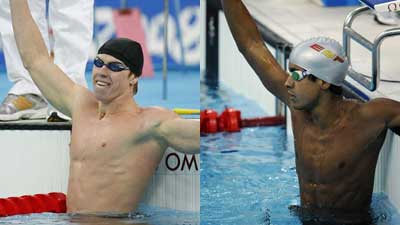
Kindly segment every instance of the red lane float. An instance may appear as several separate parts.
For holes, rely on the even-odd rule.
[[[66,213],[66,194],[62,193],[53,192],[46,194],[26,195],[18,197],[0,198],[0,217],[16,215],[34,213],[50,212],[59,213]]]
[[[222,113],[219,118],[219,131],[235,132],[239,132],[241,127],[241,112],[232,108],[226,108]]]
[[[200,114],[201,133],[213,133],[226,131],[227,132],[238,132],[242,128],[246,127],[267,126],[274,126],[281,125],[285,124],[285,118],[282,116],[262,117],[241,119],[241,111],[231,108],[226,108],[219,117],[217,112],[211,109],[207,109],[203,110]]]
[[[210,109],[206,109],[206,110],[201,111],[200,116],[200,122],[201,132],[204,133],[214,133],[218,132],[218,115],[216,111]]]

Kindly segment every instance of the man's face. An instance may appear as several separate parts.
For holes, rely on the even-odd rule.
[[[313,109],[318,102],[320,93],[320,87],[318,79],[314,81],[310,80],[307,76],[302,77],[301,73],[305,74],[305,69],[298,66],[294,64],[289,64],[289,71],[297,73],[298,74],[294,74],[290,73],[285,83],[286,88],[287,86],[289,97],[289,104],[294,108],[300,110],[309,110]],[[301,76],[295,76],[299,74]]]
[[[131,72],[123,62],[117,59],[110,55],[106,54],[97,54],[98,64],[93,66],[92,79],[94,92],[95,96],[99,101],[107,103],[120,96],[126,94],[132,97],[132,86],[136,84],[137,80],[134,75],[129,76]],[[116,70],[116,68],[122,71],[112,71],[112,69]],[[110,65],[110,63],[113,64],[115,65]]]

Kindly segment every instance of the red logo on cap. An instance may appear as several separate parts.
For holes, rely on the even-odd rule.
[[[316,43],[310,46],[310,47],[328,58],[333,59],[333,61],[337,61],[341,63],[345,62],[343,61],[345,60],[328,49],[326,49],[322,46]]]

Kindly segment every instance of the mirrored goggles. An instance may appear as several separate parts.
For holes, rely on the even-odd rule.
[[[101,68],[105,65],[107,68],[114,72],[119,72],[124,70],[128,70],[130,69],[126,66],[118,62],[112,62],[105,64],[103,60],[102,60],[98,57],[96,57],[93,62],[96,67]]]
[[[290,74],[293,80],[298,81],[300,81],[306,77],[307,76],[312,74],[305,70],[293,70],[289,72],[291,73]]]

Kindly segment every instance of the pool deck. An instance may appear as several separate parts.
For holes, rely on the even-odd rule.
[[[318,4],[308,0],[286,0],[284,4],[279,0],[262,1],[254,0],[244,0],[245,4],[254,18],[294,45],[301,41],[312,37],[325,36],[333,38],[342,43],[342,32],[344,21],[348,13],[360,6],[344,7],[324,7]],[[381,49],[381,79],[395,80],[400,81],[400,65],[397,61],[400,44],[400,35],[386,39],[383,43]],[[371,13],[356,18],[353,24],[352,28],[361,34],[371,41],[380,33],[388,29],[395,28],[395,26],[390,26],[380,25],[374,21],[374,15]],[[371,98],[380,97],[386,97],[400,101],[400,83],[380,82],[377,91],[371,92],[357,83],[352,78],[348,77],[345,79]],[[368,75],[371,75],[371,55],[368,51],[352,41],[351,46],[351,55],[353,68]]]
[[[198,71],[186,71],[188,72],[168,71],[167,88],[167,100],[162,100],[162,93],[163,81],[161,72],[157,72],[152,78],[141,78],[139,81],[139,86],[138,93],[135,97],[135,99],[139,105],[144,107],[155,106],[165,107],[172,110],[174,108],[182,108],[199,109],[199,104],[200,80]],[[0,129],[42,129],[49,130],[70,129],[71,123],[69,122],[53,122],[49,123],[44,120],[19,120],[21,121],[0,122]],[[0,73],[0,97],[1,102],[7,94],[9,89],[12,87],[12,83],[7,79],[6,73]],[[87,82],[91,80],[91,74],[87,72],[86,77]],[[185,115],[184,118],[198,118],[198,116]],[[89,89],[92,90],[92,85],[89,83]]]

